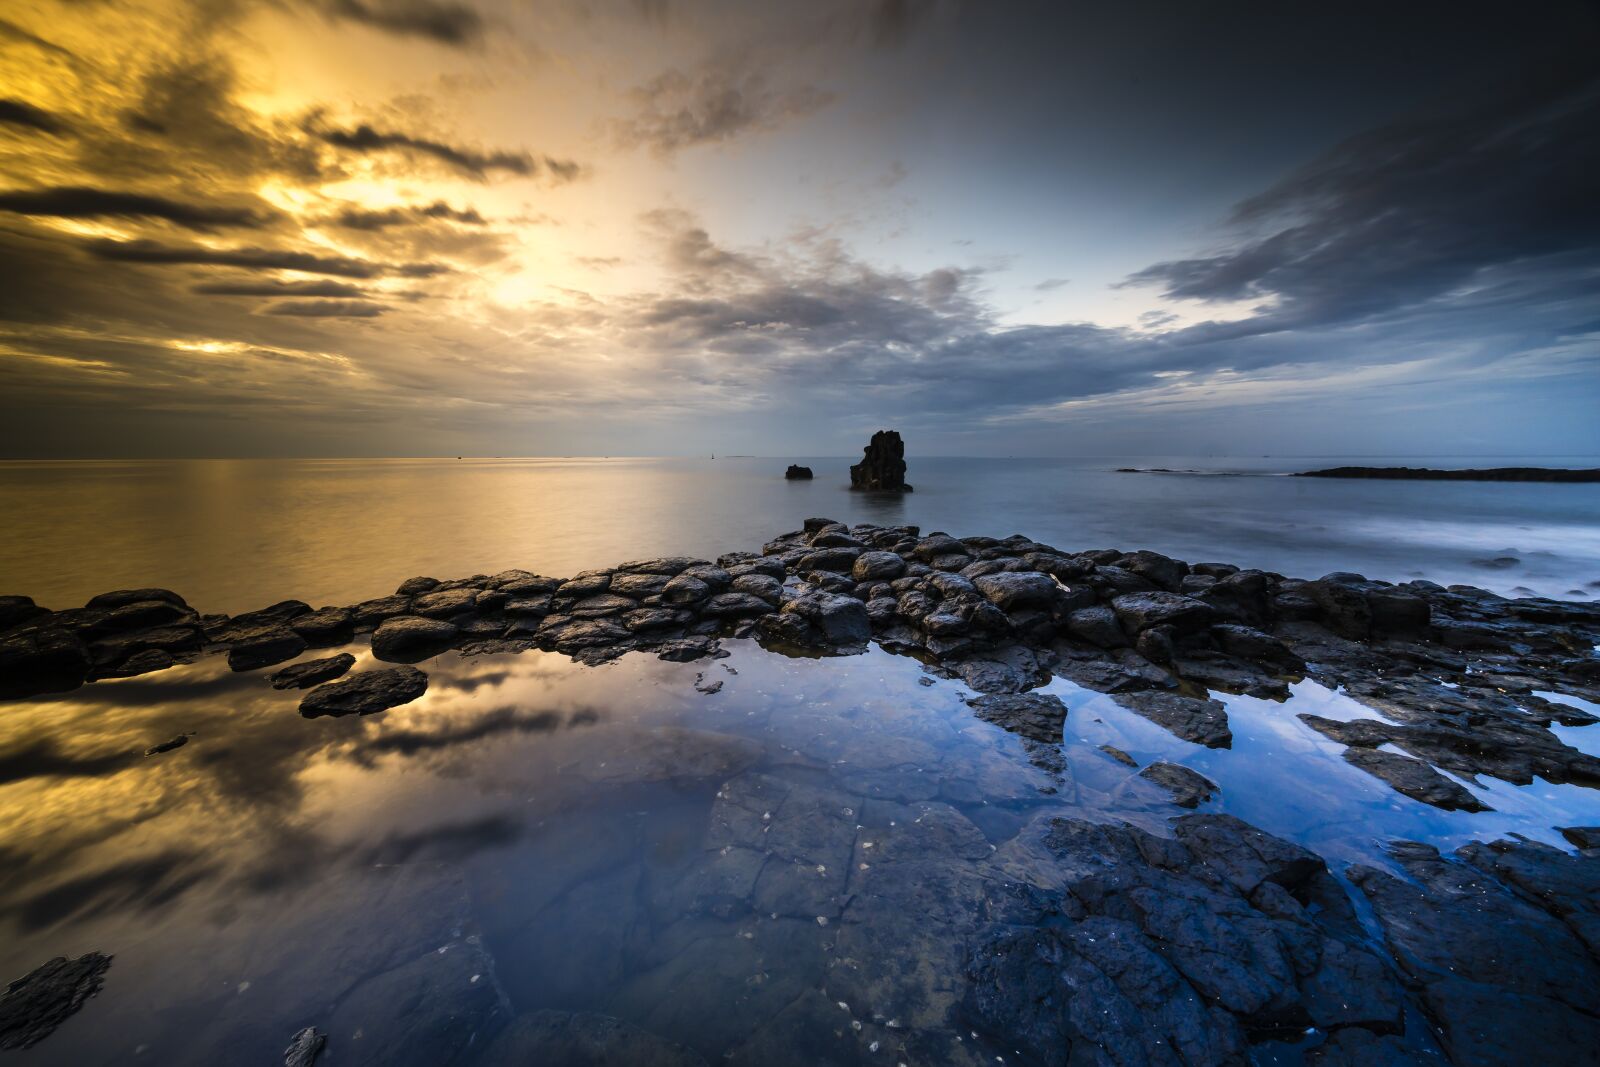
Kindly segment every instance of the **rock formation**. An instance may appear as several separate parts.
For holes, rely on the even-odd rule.
[[[786,480],[811,480],[813,477],[813,472],[808,466],[794,465],[792,464],[787,467],[785,474]]]
[[[851,487],[858,490],[911,491],[912,487],[905,482],[904,444],[898,432],[890,430],[876,431],[865,450],[862,461],[851,467]]]

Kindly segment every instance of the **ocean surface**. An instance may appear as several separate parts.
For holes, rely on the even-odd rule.
[[[1504,594],[1586,599],[1600,595],[1600,485],[1361,481],[1287,478],[1289,472],[1343,464],[1477,467],[1501,465],[1600,466],[1600,457],[1325,457],[1280,458],[977,459],[911,457],[909,495],[852,493],[846,458],[275,460],[0,462],[0,593],[22,593],[51,608],[73,606],[109,589],[155,585],[175,589],[202,611],[237,613],[290,597],[316,604],[348,604],[389,592],[413,574],[448,578],[520,567],[555,576],[647,556],[751,550],[809,517],[912,524],[961,536],[1022,534],[1064,549],[1149,548],[1186,560],[1226,562],[1309,578],[1340,569],[1394,582],[1417,578],[1476,585]],[[811,482],[785,482],[787,462],[808,463],[817,475]],[[1173,468],[1190,473],[1117,473],[1120,467]]]

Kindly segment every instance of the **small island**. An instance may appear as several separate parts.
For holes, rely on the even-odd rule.
[[[1296,477],[1398,480],[1483,481],[1572,483],[1589,483],[1600,482],[1600,468],[1572,469],[1529,467],[1512,467],[1450,470],[1425,468],[1341,466],[1332,468],[1296,473]]]

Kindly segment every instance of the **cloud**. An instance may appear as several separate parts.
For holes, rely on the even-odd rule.
[[[878,48],[895,48],[904,45],[935,12],[939,6],[936,0],[873,0],[863,6],[863,14],[870,42]]]
[[[483,17],[476,9],[465,4],[435,0],[327,0],[325,10],[330,16],[366,25],[394,35],[424,38],[448,46],[461,47],[478,44],[484,36],[485,24]]]
[[[284,296],[341,297],[361,298],[367,295],[365,290],[346,283],[322,280],[287,281],[272,279],[246,281],[205,283],[192,286],[190,292],[202,295],[278,297]]]
[[[347,229],[377,231],[399,226],[415,225],[426,220],[443,220],[473,226],[484,226],[488,222],[474,209],[457,210],[441,200],[423,207],[408,207],[373,210],[354,208],[344,210],[332,219],[334,224]]]
[[[0,98],[0,123],[30,128],[57,135],[66,131],[65,123],[48,112],[23,101],[13,98]]]
[[[788,121],[810,115],[831,103],[834,95],[809,85],[782,90],[769,89],[762,74],[710,66],[694,76],[672,69],[629,93],[637,109],[632,117],[613,121],[614,138],[624,147],[646,147],[664,158],[691,146],[723,142],[749,133],[771,131]]]
[[[37,190],[23,190],[0,193],[0,211],[30,216],[73,218],[129,217],[136,218],[159,218],[193,230],[208,231],[217,227],[259,227],[265,223],[264,217],[247,208],[185,203],[153,195],[104,190],[83,186],[60,186]]]
[[[1251,320],[1260,328],[1287,329],[1351,321],[1439,300],[1464,302],[1488,271],[1534,269],[1542,258],[1572,256],[1592,269],[1600,265],[1600,197],[1594,196],[1593,175],[1600,172],[1600,81],[1587,54],[1547,66],[1513,87],[1497,86],[1474,109],[1398,121],[1355,137],[1238,206],[1230,222],[1240,235],[1214,254],[1157,263],[1132,275],[1126,284],[1158,285],[1169,298],[1205,301],[1260,301],[1263,309]]]
[[[316,300],[312,301],[288,301],[277,304],[268,309],[268,314],[308,318],[375,318],[390,310],[384,305],[367,301]]]
[[[502,171],[524,177],[544,175],[557,182],[571,182],[582,175],[583,167],[574,161],[535,156],[525,151],[480,151],[403,133],[381,131],[368,124],[362,124],[351,130],[319,129],[314,131],[316,136],[330,145],[359,153],[395,150],[420,154],[437,160],[477,180],[486,180],[490,171]]]
[[[448,270],[443,265],[430,263],[383,264],[347,257],[255,247],[218,249],[196,246],[178,247],[147,240],[123,241],[97,240],[86,246],[91,253],[103,259],[125,262],[168,265],[189,264],[226,266],[257,270],[287,270],[363,279],[392,274],[408,277],[428,277]]]
[[[1050,278],[1038,283],[1033,287],[1036,291],[1045,292],[1053,291],[1069,284],[1070,280],[1062,278]]]

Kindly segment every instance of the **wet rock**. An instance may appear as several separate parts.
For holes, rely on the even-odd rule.
[[[896,553],[887,551],[871,551],[863,553],[854,560],[851,570],[852,577],[858,582],[875,581],[891,581],[902,576],[907,568],[904,559]]]
[[[409,597],[414,597],[430,592],[441,584],[439,580],[431,577],[413,577],[403,582],[396,590],[397,595]]]
[[[11,982],[0,996],[0,1049],[26,1049],[43,1040],[101,990],[105,973],[113,957],[96,952],[91,952],[72,960],[62,957],[53,958],[22,977]]]
[[[307,694],[300,703],[300,713],[307,718],[356,714],[373,714],[415,700],[426,691],[428,684],[427,675],[414,667],[402,666],[361,672],[338,681],[323,684]]]
[[[317,1058],[326,1046],[326,1036],[314,1027],[307,1027],[296,1033],[284,1053],[284,1067],[313,1067]]]
[[[326,607],[294,618],[289,624],[290,628],[304,640],[308,646],[313,648],[334,646],[346,643],[353,637],[355,629],[355,615],[350,609],[338,607]]]
[[[687,614],[671,608],[643,608],[628,612],[621,618],[622,625],[631,632],[638,632],[658,630],[684,625]]]
[[[414,616],[402,616],[385,620],[374,633],[372,641],[373,652],[378,659],[391,662],[410,663],[429,658],[448,649],[460,634],[457,627],[445,621]]]
[[[780,581],[765,573],[747,573],[734,578],[731,584],[731,591],[759,597],[770,605],[775,606],[782,600],[782,585]]]
[[[1160,690],[1118,692],[1114,698],[1121,705],[1164,727],[1181,739],[1212,748],[1231,748],[1232,738],[1224,705],[1213,699],[1200,699]]]
[[[1053,578],[1042,573],[1022,571],[1007,571],[978,577],[973,582],[976,591],[1002,610],[1007,612],[1026,607],[1049,607],[1055,600],[1059,588]]]
[[[1065,627],[1070,634],[1099,648],[1114,648],[1126,646],[1128,642],[1127,638],[1111,608],[1100,606],[1082,608],[1070,613],[1065,620]]]
[[[520,618],[538,618],[549,614],[552,608],[553,598],[549,593],[514,596],[506,601],[501,608],[502,615]]]
[[[410,598],[402,595],[393,595],[361,602],[351,610],[357,627],[364,630],[374,628],[386,619],[407,614],[410,606]]]
[[[786,480],[811,480],[813,477],[813,473],[810,467],[799,465],[790,465],[786,468],[785,475]]]
[[[622,597],[639,598],[661,594],[672,578],[672,575],[648,572],[640,573],[618,573],[612,576],[608,593]]]
[[[415,597],[411,605],[411,613],[415,616],[439,619],[450,619],[470,611],[474,608],[479,590],[468,588],[456,588],[426,593]]]
[[[1575,847],[1581,850],[1600,850],[1600,827],[1561,827],[1559,832]]]
[[[1539,1058],[1548,1063],[1591,1063],[1600,1044],[1600,1019],[1594,1015],[1593,991],[1600,980],[1600,966],[1567,924],[1545,907],[1542,897],[1519,894],[1493,874],[1458,857],[1446,858],[1430,845],[1396,841],[1389,850],[1410,880],[1366,866],[1353,867],[1348,875],[1367,897],[1401,970],[1420,989],[1424,1007],[1437,1026],[1446,1053],[1454,1064],[1505,1064],[1525,1061],[1528,1035],[1538,1034]],[[1597,859],[1557,854],[1592,871]],[[1519,845],[1507,842],[1506,851],[1515,852]]]
[[[967,704],[973,708],[978,717],[1019,735],[1039,742],[1060,744],[1063,740],[1063,732],[1068,710],[1060,698],[1052,694],[1031,693],[1009,694],[991,693],[968,699]]]
[[[669,581],[660,594],[663,602],[668,605],[681,607],[695,605],[707,599],[711,594],[711,589],[705,582],[693,577],[679,574]]]
[[[518,1016],[485,1051],[479,1063],[486,1067],[525,1067],[536,1064],[551,1067],[706,1067],[706,1061],[694,1052],[613,1017],[596,1013],[540,1010]]]
[[[64,630],[45,629],[30,633],[20,633],[0,639],[0,698],[15,699],[76,689],[86,680],[91,664],[90,654],[79,639]]]
[[[829,571],[851,573],[856,560],[862,553],[860,548],[844,547],[821,548],[808,553],[799,560],[797,570],[803,573],[809,571]]]
[[[1118,558],[1113,565],[1138,575],[1164,590],[1176,593],[1190,569],[1187,564],[1148,550],[1141,550]]]
[[[308,647],[305,639],[285,625],[262,625],[245,632],[235,639],[228,651],[228,660],[230,668],[235,671],[246,671],[279,663],[297,656]]]
[[[767,614],[772,610],[772,605],[759,597],[745,593],[730,592],[716,595],[707,600],[699,609],[702,614],[708,617],[721,619],[744,618]]]
[[[87,601],[86,608],[107,610],[142,602],[161,602],[184,609],[188,608],[186,601],[178,594],[170,590],[152,587],[128,590],[121,590],[100,594]]]
[[[871,624],[866,607],[862,602],[853,598],[819,591],[803,594],[784,603],[781,612],[804,619],[829,645],[848,646],[863,644],[871,638]]]
[[[910,491],[912,487],[905,482],[906,465],[904,458],[904,445],[898,432],[881,430],[874,433],[864,452],[862,461],[851,467],[851,489],[878,491]]]
[[[1120,623],[1128,633],[1135,634],[1159,626],[1171,627],[1174,633],[1189,633],[1203,628],[1218,620],[1215,608],[1205,602],[1173,593],[1157,591],[1126,594],[1115,597],[1111,605]]]
[[[693,568],[706,565],[707,561],[694,557],[681,557],[660,557],[643,560],[631,561],[620,566],[617,570],[634,574],[651,574],[669,576],[675,576]],[[590,572],[597,575],[605,572]]]
[[[207,634],[220,643],[237,643],[270,628],[287,628],[290,622],[311,612],[309,604],[296,600],[285,600],[265,608],[224,619],[218,626],[207,626]]]
[[[1349,763],[1386,782],[1403,795],[1446,810],[1485,811],[1493,809],[1484,804],[1465,787],[1441,774],[1424,761],[1400,754],[1377,749],[1346,747],[1342,757]]]
[[[186,744],[190,735],[186,734],[180,734],[169,740],[150,747],[145,750],[144,755],[148,757],[171,751]]]
[[[1220,789],[1216,784],[1197,772],[1181,765],[1160,761],[1147,766],[1138,775],[1155,783],[1171,793],[1175,804],[1180,807],[1194,809],[1201,803],[1209,801]]]
[[[549,616],[542,621],[535,635],[542,647],[553,648],[563,651],[597,648],[618,644],[631,638],[631,632],[611,619],[604,618],[588,619],[565,616]]]
[[[337,678],[345,674],[356,661],[355,657],[347,652],[334,656],[295,664],[275,672],[269,680],[274,689],[309,688]]]
[[[1138,762],[1126,752],[1120,749],[1110,745],[1102,745],[1098,748],[1122,764],[1131,767],[1138,767]]]
[[[598,618],[612,615],[631,610],[638,606],[636,601],[626,596],[604,593],[583,598],[566,609],[568,614],[581,618]]]
[[[18,595],[0,596],[0,633],[30,620],[49,614],[49,610],[35,604],[30,597]]]

